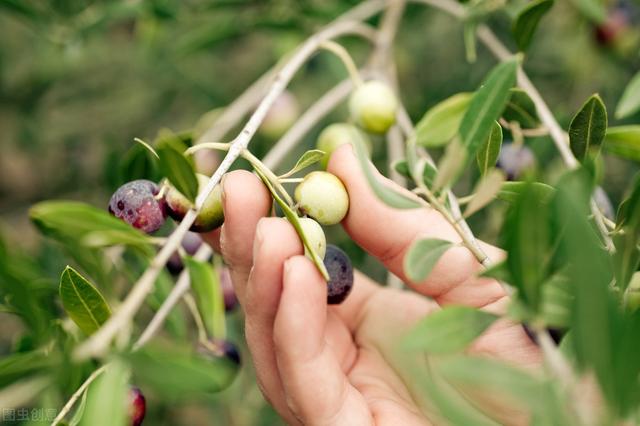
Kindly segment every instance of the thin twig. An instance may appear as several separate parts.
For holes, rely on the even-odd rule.
[[[321,48],[330,52],[340,59],[347,70],[349,75],[355,86],[360,86],[362,83],[362,79],[360,75],[357,67],[353,59],[346,49],[341,45],[335,42],[331,41],[325,41],[320,46]]]
[[[75,403],[82,394],[95,379],[107,369],[109,364],[105,364],[99,368],[94,371],[82,384],[74,393],[70,398],[65,405],[60,411],[51,424],[51,426],[55,426],[62,421],[67,414],[68,414]]]

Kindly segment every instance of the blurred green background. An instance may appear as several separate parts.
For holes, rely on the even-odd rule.
[[[225,106],[282,57],[313,32],[359,2],[353,1],[320,0],[310,1],[286,0],[268,1],[218,0],[92,1],[70,0],[40,1],[0,0],[0,234],[8,250],[0,255],[26,266],[35,275],[54,286],[68,260],[50,243],[40,238],[28,219],[27,210],[33,203],[47,199],[75,199],[106,207],[112,191],[121,184],[120,164],[134,145],[133,137],[152,141],[161,129],[189,130],[208,112]],[[631,1],[609,3],[611,16],[624,16],[599,26],[585,19],[570,1],[557,1],[550,14],[542,20],[524,66],[563,126],[567,127],[571,118],[588,96],[598,91],[611,112],[630,78],[639,69],[640,5]],[[433,104],[455,93],[474,90],[495,61],[481,45],[476,63],[466,63],[461,24],[447,15],[419,4],[408,4],[395,44],[401,97],[415,122]],[[278,420],[262,400],[251,373],[247,350],[243,350],[245,369],[230,389],[211,398],[178,405],[158,403],[149,395],[147,425],[179,425],[274,424]],[[341,63],[325,52],[312,58],[298,74],[290,87],[302,111],[347,75]],[[603,186],[617,203],[636,165],[605,155],[606,171]],[[541,179],[551,181],[562,167],[549,139],[539,138],[527,142],[537,154]],[[384,279],[384,271],[336,230],[331,230],[328,238],[348,249],[356,265],[377,278]],[[22,325],[11,315],[0,313],[0,355],[10,352],[20,340]],[[510,35],[511,11],[523,2],[509,2],[506,10],[488,16],[489,23],[508,46],[515,47]],[[489,210],[473,217],[470,224],[483,238],[495,242],[498,227]],[[343,105],[307,136],[298,152],[312,146],[323,125],[347,118]],[[359,64],[365,61],[371,48],[358,39],[341,39]],[[262,131],[251,144],[256,155],[265,154],[276,139]],[[240,313],[232,317],[234,341],[242,342]],[[379,140],[373,157],[383,170],[388,166]],[[459,189],[462,196],[467,188],[463,181]],[[625,122],[638,122],[639,113]]]

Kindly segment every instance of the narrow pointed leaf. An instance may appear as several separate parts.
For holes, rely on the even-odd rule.
[[[622,119],[631,115],[640,110],[640,72],[638,72],[631,80],[626,87],[622,96],[616,108],[615,115],[616,119]]]
[[[124,426],[129,423],[126,403],[127,399],[128,385],[130,374],[129,366],[121,360],[111,361],[108,368],[89,386],[86,406],[80,424],[82,426]]]
[[[453,142],[448,145],[444,155],[440,161],[435,179],[432,190],[437,191],[441,189],[452,185],[461,173],[468,157],[467,151],[456,137]]]
[[[483,208],[495,198],[499,192],[505,179],[504,174],[500,171],[494,169],[487,174],[478,184],[476,188],[472,199],[467,206],[464,213],[464,217],[468,217]]]
[[[435,105],[426,112],[416,126],[416,139],[418,144],[427,147],[438,147],[447,144],[458,132],[460,124],[473,95],[472,93],[459,93],[448,98]]]
[[[101,292],[72,268],[68,265],[61,275],[60,282],[59,293],[65,310],[69,316],[85,334],[90,335],[100,328],[100,326],[111,316],[111,311]]]
[[[424,281],[428,276],[439,259],[450,247],[454,245],[452,242],[438,239],[422,239],[414,242],[409,249],[404,260],[404,270],[409,279],[416,283]]]
[[[539,182],[508,181],[503,183],[501,188],[497,195],[497,198],[511,203],[515,202],[523,191],[530,188],[537,195],[535,196],[544,202],[548,202],[552,197],[555,191],[553,187],[547,184]]]
[[[540,122],[535,105],[529,96],[524,90],[517,88],[510,89],[510,96],[502,116],[508,122],[515,122],[519,123],[520,127],[524,129],[529,129],[538,127]]]
[[[194,292],[198,310],[205,326],[211,335],[216,338],[223,338],[225,327],[224,302],[219,277],[211,263],[198,261],[192,258],[186,258],[185,261],[188,268],[191,281],[191,286]]]
[[[500,117],[510,96],[510,89],[515,85],[518,65],[516,58],[499,64],[490,72],[482,85],[475,93],[461,122],[459,131],[462,145],[466,148],[469,156],[474,156],[481,145],[488,137],[494,124]]]
[[[593,150],[598,152],[604,139],[607,129],[607,113],[604,104],[598,95],[594,93],[585,103],[574,117],[570,125],[569,130],[570,146],[572,151],[578,160],[583,161],[588,153]]]
[[[630,125],[626,126],[608,127],[605,139],[604,148],[607,152],[633,161],[640,162],[640,125]]]
[[[500,126],[498,122],[494,122],[489,136],[483,144],[476,155],[478,166],[482,175],[487,174],[489,170],[494,167],[498,159],[503,139],[502,127]]]
[[[512,30],[517,45],[520,51],[526,51],[530,44],[536,29],[541,19],[549,10],[553,5],[553,0],[536,0],[526,4],[517,14]]]
[[[291,170],[284,174],[279,177],[285,178],[290,176],[318,162],[322,159],[324,155],[324,151],[318,150],[308,150],[299,158],[295,165]]]
[[[372,169],[372,165],[369,160],[365,143],[357,137],[353,142],[356,154],[364,174],[371,188],[375,194],[381,201],[390,206],[399,209],[409,209],[418,208],[422,205],[417,201],[381,183]]]
[[[194,202],[198,194],[198,182],[192,164],[187,160],[183,154],[167,144],[163,144],[157,147],[157,153],[159,156],[160,169],[162,173],[171,183],[176,189],[192,202]]]
[[[424,351],[439,354],[453,353],[463,350],[479,336],[498,318],[496,315],[467,306],[455,306],[451,305],[429,315],[418,323],[408,334],[404,343],[407,349]]]

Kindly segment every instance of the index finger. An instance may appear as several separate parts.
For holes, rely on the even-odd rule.
[[[436,264],[429,276],[422,282],[413,282],[404,274],[403,260],[410,246],[416,239],[435,238],[460,243],[461,239],[451,224],[436,210],[425,208],[401,210],[388,206],[378,199],[369,186],[351,146],[345,145],[336,150],[331,158],[328,170],[340,178],[348,191],[350,202],[349,211],[342,224],[353,240],[360,245],[369,253],[380,260],[387,268],[420,293],[430,296],[440,303],[457,303],[480,307],[486,306],[506,296],[498,282],[492,279],[475,277],[483,267],[467,247],[457,245],[446,251]],[[484,251],[493,259],[502,259],[504,255],[501,250],[488,244],[480,243]],[[410,192],[378,173],[378,179],[383,183],[401,192],[414,196]]]

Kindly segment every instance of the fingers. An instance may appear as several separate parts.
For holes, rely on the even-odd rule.
[[[245,312],[245,331],[246,339],[252,355],[258,381],[263,393],[279,414],[290,420],[292,416],[288,409],[277,367],[273,339],[273,327],[282,289],[283,265],[287,258],[303,253],[303,247],[294,229],[286,220],[279,218],[262,218],[257,225],[254,246],[254,265],[251,271],[246,289],[245,303],[243,307]]]
[[[252,255],[252,249],[256,226],[261,218],[268,215],[271,207],[271,198],[267,190],[258,177],[247,171],[240,170],[229,173],[225,176],[222,183],[223,189],[223,206],[225,217],[225,221],[222,227],[220,243],[224,258],[229,266],[236,293],[241,304],[244,303],[247,278],[253,262]]]
[[[460,246],[451,247],[440,259],[427,279],[421,283],[411,282],[403,272],[403,259],[412,242],[422,238],[438,238],[458,243],[462,240],[452,226],[436,211],[423,208],[408,210],[402,210],[391,208],[380,201],[371,190],[350,145],[345,145],[334,152],[330,161],[328,170],[339,177],[346,186],[350,199],[349,211],[343,222],[343,226],[353,239],[367,251],[379,259],[395,274],[411,285],[417,291],[434,298],[440,303],[460,303],[480,307],[494,302],[505,295],[500,286],[495,280],[476,278],[476,274],[482,269],[481,265],[467,248]],[[498,259],[504,257],[500,250],[484,243],[483,248],[492,259]],[[406,193],[410,193],[389,180],[378,174],[378,179],[386,184]]]
[[[334,352],[326,340],[327,315],[326,300],[326,284],[314,265],[305,256],[295,256],[285,262],[283,275],[283,288],[275,321],[273,334],[277,364],[289,407],[303,423],[324,424],[370,424],[372,420],[365,400],[348,381]]]

